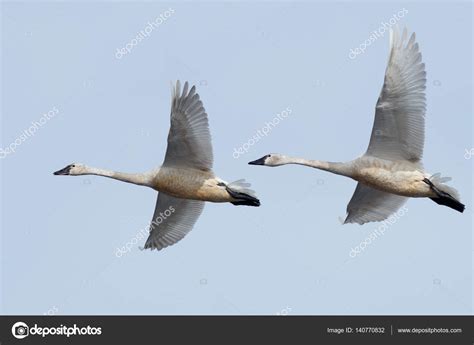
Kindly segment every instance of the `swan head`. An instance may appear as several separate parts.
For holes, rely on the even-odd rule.
[[[78,163],[74,163],[69,165],[64,168],[53,173],[55,175],[81,175],[86,174],[86,166],[82,164]]]
[[[273,167],[278,166],[285,164],[286,164],[285,159],[286,157],[283,155],[275,153],[271,153],[273,154],[268,154],[256,160],[252,161],[247,164],[252,165],[260,165]]]

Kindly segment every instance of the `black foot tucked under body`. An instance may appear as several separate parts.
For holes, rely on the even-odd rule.
[[[430,186],[431,190],[433,190],[437,195],[437,197],[435,197],[429,198],[438,204],[446,206],[451,208],[457,211],[462,213],[465,209],[465,205],[460,202],[448,193],[445,192],[438,189],[428,178],[424,178],[423,182],[424,182]]]

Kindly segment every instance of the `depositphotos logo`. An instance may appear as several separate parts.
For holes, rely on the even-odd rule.
[[[40,327],[36,324],[30,328],[26,323],[22,322],[16,322],[12,327],[12,333],[14,337],[18,339],[22,339],[30,335],[39,335],[43,337],[50,335],[68,336],[67,337],[78,335],[101,335],[102,332],[101,327],[93,327],[89,326],[83,327],[79,327],[75,324],[71,327],[61,325],[58,327]]]
[[[12,333],[14,337],[18,339],[22,339],[28,336],[29,334],[29,327],[23,322],[16,322],[12,327]]]

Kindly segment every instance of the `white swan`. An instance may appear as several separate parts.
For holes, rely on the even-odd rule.
[[[81,164],[75,163],[55,172],[54,175],[96,175],[103,176],[126,182],[153,188],[159,192],[152,221],[150,227],[150,234],[145,244],[145,248],[160,250],[181,240],[193,227],[203,209],[205,201],[216,202],[229,202],[235,205],[259,206],[260,202],[244,180],[228,183],[215,176],[212,170],[213,155],[207,115],[194,85],[188,92],[188,85],[186,81],[182,93],[179,80],[172,91],[171,122],[165,159],[161,167],[145,173],[130,174],[89,167]]]
[[[414,33],[407,39],[406,28],[400,38],[398,30],[390,32],[390,43],[391,49],[383,87],[376,106],[374,123],[368,149],[364,155],[352,161],[344,163],[337,163],[289,157],[279,154],[271,154],[249,163],[253,165],[278,166],[286,164],[299,164],[327,171],[352,178],[359,182],[347,207],[347,215],[345,223],[357,223],[362,224],[373,221],[382,221],[400,208],[409,197],[427,197],[439,204],[450,207],[462,213],[465,207],[459,200],[459,196],[456,190],[443,183],[450,179],[428,174],[423,169],[421,161],[424,143],[424,121],[426,107],[425,100],[426,75],[425,68]]]

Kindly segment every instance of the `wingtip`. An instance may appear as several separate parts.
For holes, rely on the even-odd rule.
[[[401,29],[398,23],[395,26],[390,28],[389,33],[389,42],[391,48],[398,48],[402,47],[408,40],[407,46],[410,46],[410,44],[416,44],[416,37],[415,32],[412,32],[408,37],[409,31],[407,27],[408,26],[403,26]]]
[[[394,35],[395,35],[393,28],[390,28],[389,35],[389,44],[390,48],[393,48],[394,42],[394,37],[395,39]]]
[[[171,89],[173,98],[174,97],[183,97],[192,93],[196,92],[196,85],[189,83],[191,82],[185,81],[182,90],[181,87],[181,82],[178,78],[175,82],[171,81],[170,82]],[[183,92],[180,91],[183,90]]]
[[[406,26],[404,26],[402,33],[402,41],[403,43],[406,39],[408,35],[408,30]]]
[[[186,96],[188,92],[188,85],[189,87],[188,81],[185,81],[184,84],[182,93],[181,97],[186,97]]]
[[[189,94],[192,95],[194,95],[196,91],[196,87],[197,86],[193,85],[190,90]]]
[[[172,97],[172,99],[175,99],[177,95],[178,81],[170,81]]]

